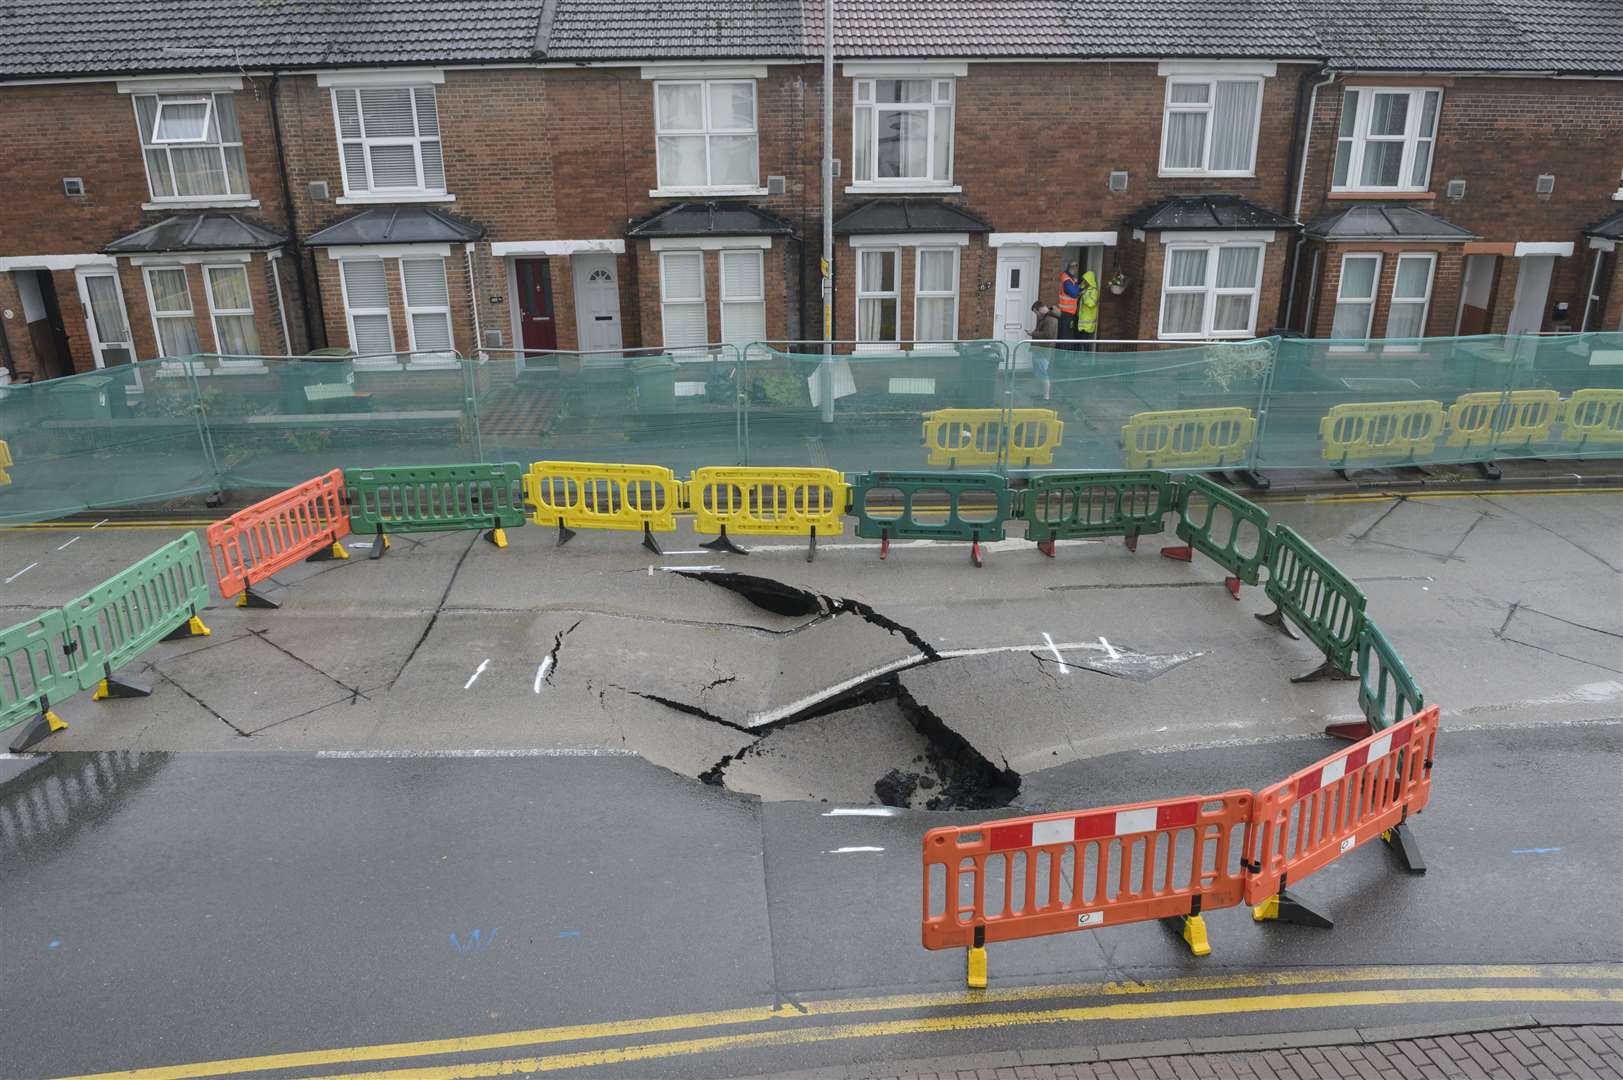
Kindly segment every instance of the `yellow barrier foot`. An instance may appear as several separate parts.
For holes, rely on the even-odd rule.
[[[1280,892],[1255,907],[1252,912],[1254,921],[1278,921],[1297,925],[1328,929],[1333,927],[1334,922],[1303,904],[1292,894],[1282,887]]]
[[[339,541],[334,541],[328,546],[307,557],[305,561],[310,563],[338,560],[346,560],[351,556]]]
[[[1200,957],[1209,955],[1211,951],[1203,916],[1197,914],[1184,917],[1181,938],[1189,947],[1193,956]]]
[[[506,549],[508,546],[508,541],[504,529],[500,527],[495,527],[485,533],[485,538],[493,545],[499,549]]]
[[[970,989],[985,989],[988,984],[988,965],[986,951],[984,946],[975,946],[968,950],[967,957],[966,986]]]
[[[643,533],[642,546],[646,549],[657,555],[663,556],[663,552],[652,533],[649,523],[645,521],[643,525]]]
[[[250,587],[246,589],[236,602],[236,607],[243,608],[268,609],[273,610],[281,607],[278,603],[258,593]]]
[[[1415,875],[1424,875],[1427,870],[1427,865],[1410,828],[1404,823],[1400,823],[1383,833],[1381,838],[1398,857],[1408,872]]]
[[[740,555],[747,555],[749,551],[738,546],[729,536],[726,525],[722,524],[719,536],[714,540],[701,543],[700,547],[708,550]]]
[[[187,621],[179,625],[162,639],[166,641],[177,640],[199,636],[211,636],[211,631],[198,616],[192,615]]]
[[[110,675],[100,681],[92,697],[93,702],[111,698],[132,698],[147,697],[151,695],[152,689],[149,685],[124,677]]]
[[[66,729],[68,725],[55,713],[47,709],[20,728],[9,745],[9,750],[14,753],[24,751],[53,733]]]

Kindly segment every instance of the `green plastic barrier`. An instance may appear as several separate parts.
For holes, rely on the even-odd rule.
[[[1285,525],[1275,527],[1268,563],[1269,574],[1264,593],[1276,604],[1276,611],[1256,617],[1289,633],[1285,618],[1296,625],[1325,654],[1326,662],[1313,672],[1292,681],[1309,681],[1321,678],[1355,679],[1354,656],[1364,627],[1366,599],[1362,592],[1315,548]]]
[[[1147,471],[1036,475],[1022,495],[1021,515],[1026,522],[1026,534],[1046,555],[1053,556],[1055,539],[1086,537],[1124,536],[1129,550],[1136,550],[1138,536],[1164,532],[1164,515],[1173,508],[1177,486],[1166,471]]]
[[[1175,535],[1188,546],[1163,548],[1162,555],[1182,561],[1191,561],[1193,551],[1198,551],[1223,567],[1230,575],[1226,583],[1232,595],[1238,597],[1240,583],[1259,584],[1261,567],[1267,563],[1271,547],[1268,511],[1197,474],[1187,474],[1178,481],[1175,505],[1178,515]],[[1196,506],[1196,499],[1204,500],[1204,506]]]
[[[1421,711],[1425,706],[1424,697],[1406,666],[1374,621],[1366,618],[1363,623],[1357,646],[1360,684],[1358,698],[1372,732],[1384,730]]]
[[[388,533],[488,529],[487,538],[498,547],[507,547],[504,529],[524,526],[527,517],[522,494],[523,467],[517,462],[344,470],[352,533],[371,533],[379,538],[372,548],[371,558],[379,558],[387,548]]]
[[[209,631],[198,615],[211,596],[201,545],[195,532],[190,531],[64,606],[66,648],[77,666],[77,688],[94,691],[94,699],[150,695],[150,687],[113,675],[165,638],[208,635]]]
[[[35,618],[0,630],[0,732],[21,724],[27,724],[9,745],[12,751],[23,750],[48,734],[66,726],[51,710],[52,703],[68,698],[79,689],[72,658],[62,650],[65,625],[63,613],[55,608]]]
[[[981,566],[980,542],[1004,539],[1006,522],[1011,515],[1012,498],[1006,477],[993,473],[962,472],[944,473],[920,471],[914,472],[872,472],[861,475],[853,486],[851,514],[857,519],[856,536],[881,540],[881,558],[886,557],[891,539],[914,539],[970,542],[972,561]],[[868,506],[870,493],[885,490],[898,492],[899,506]],[[966,499],[971,503],[966,517]]]

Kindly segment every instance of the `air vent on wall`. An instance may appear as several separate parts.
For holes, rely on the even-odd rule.
[[[1555,177],[1551,174],[1543,174],[1537,177],[1535,188],[1536,194],[1545,195],[1552,194],[1555,186]]]
[[[831,174],[833,179],[839,179],[842,173],[841,166],[841,159],[835,158],[831,162]]]
[[[79,177],[64,177],[62,182],[65,195],[69,197],[82,197],[86,194],[84,180]]]
[[[1463,179],[1454,179],[1447,182],[1446,191],[1446,197],[1451,200],[1460,200],[1465,196],[1466,190],[1466,181]]]
[[[1109,175],[1108,188],[1109,192],[1124,192],[1128,190],[1129,173],[1125,171],[1112,171]]]
[[[769,176],[767,184],[767,193],[770,195],[780,195],[784,194],[786,187],[786,178],[783,176]]]
[[[503,331],[498,328],[492,328],[485,331],[485,347],[490,348],[501,348],[503,345]]]
[[[309,189],[310,197],[315,201],[326,201],[330,198],[329,191],[329,186],[327,182],[319,180],[309,182]]]

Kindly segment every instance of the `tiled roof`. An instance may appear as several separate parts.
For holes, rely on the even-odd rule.
[[[543,0],[123,0],[3,0],[0,13],[0,78],[55,74],[126,74],[357,65],[523,60],[531,58]]]
[[[1224,230],[1297,228],[1298,222],[1235,195],[1171,197],[1136,210],[1126,218],[1126,224],[1134,228],[1146,230]]]
[[[628,229],[627,236],[642,238],[675,237],[788,235],[794,231],[788,223],[765,211],[746,203],[714,202],[685,202],[661,211]]]
[[[833,223],[834,232],[842,235],[924,233],[982,233],[991,231],[991,225],[964,209],[939,200],[925,199],[878,199],[863,203]]]
[[[1310,221],[1305,229],[1307,235],[1334,241],[1361,240],[1438,240],[1462,243],[1476,239],[1476,234],[1419,209],[1403,206],[1376,206],[1364,205],[1331,210]]]
[[[797,58],[801,52],[801,0],[667,0],[653,7],[616,0],[550,0],[541,30],[540,49],[547,59],[581,60],[604,59],[652,59]]]
[[[1604,239],[1623,240],[1623,210],[1608,218],[1587,226],[1585,230],[1585,235]]]
[[[310,235],[305,242],[308,247],[328,247],[377,244],[458,243],[476,240],[485,234],[483,226],[432,207],[404,206],[367,209],[340,220]]]
[[[173,216],[109,243],[104,249],[107,254],[134,254],[185,251],[217,251],[273,249],[287,241],[284,235],[236,214],[191,213]]]
[[[1404,71],[1623,73],[1623,4],[1615,0],[1295,0],[1315,24],[1332,68]]]

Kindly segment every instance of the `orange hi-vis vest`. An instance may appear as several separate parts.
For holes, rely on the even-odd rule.
[[[1079,296],[1072,296],[1067,294],[1065,287],[1067,283],[1077,284],[1077,279],[1063,270],[1060,276],[1060,285],[1058,307],[1063,314],[1073,316],[1078,312]]]

